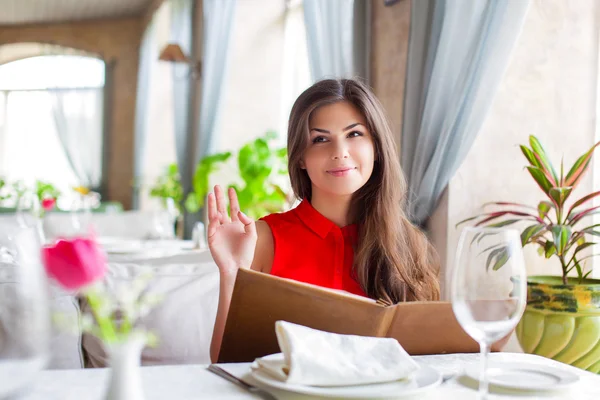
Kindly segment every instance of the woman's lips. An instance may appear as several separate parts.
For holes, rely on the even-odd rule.
[[[329,174],[336,177],[341,177],[349,175],[355,168],[353,167],[341,167],[333,169],[325,171]]]

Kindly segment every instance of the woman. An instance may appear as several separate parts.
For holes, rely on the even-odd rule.
[[[341,290],[377,299],[381,298],[392,302],[439,299],[438,264],[435,252],[422,232],[410,223],[403,211],[406,192],[406,184],[400,168],[395,144],[381,104],[366,86],[356,80],[343,80],[318,81],[299,96],[292,109],[289,121],[288,138],[289,174],[295,195],[301,202],[298,207],[285,213],[270,215],[255,222],[240,211],[235,190],[228,189],[231,220],[228,216],[224,192],[218,185],[208,198],[208,240],[210,251],[220,271],[220,297],[211,346],[211,359],[217,360],[238,268],[245,268]]]

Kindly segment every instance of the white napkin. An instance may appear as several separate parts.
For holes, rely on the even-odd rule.
[[[317,330],[284,321],[277,321],[275,329],[282,354],[273,355],[256,359],[252,366],[252,370],[259,370],[274,378],[288,383],[312,386],[344,386],[386,382],[407,378],[419,368],[418,364],[411,358],[395,339],[336,334]]]

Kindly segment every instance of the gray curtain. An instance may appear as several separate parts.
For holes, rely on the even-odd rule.
[[[103,199],[108,199],[108,178],[110,169],[110,156],[113,115],[114,83],[114,72],[116,61],[114,60],[105,60],[105,76],[103,94],[103,130],[102,153],[102,177],[98,191],[102,198]]]
[[[103,114],[103,88],[92,88],[88,89],[48,90],[52,103],[52,110],[59,139],[68,161],[74,173],[78,179],[80,185],[97,190],[100,185],[102,176]]]
[[[206,155],[214,152],[215,148],[214,136],[217,129],[225,76],[226,76],[230,34],[233,29],[234,15],[236,0],[203,0],[203,42],[202,47],[203,51],[202,64],[202,87],[200,109],[200,119],[196,151],[195,164]]]
[[[434,210],[443,191],[467,154],[484,121],[520,33],[529,4],[529,0],[419,0],[411,3],[411,20],[401,150],[402,166],[408,181],[409,193],[408,213],[414,223],[423,225]]]
[[[154,33],[155,25],[152,20],[146,28],[143,35],[140,49],[138,73],[136,100],[134,135],[134,183],[132,203],[134,209],[139,207],[140,195],[143,173],[144,152],[147,132],[148,110],[148,100],[152,65],[158,57],[158,51]]]
[[[326,78],[349,78],[360,73],[355,66],[354,45],[354,0],[304,0],[303,2],[308,52],[312,79],[316,81]]]
[[[192,79],[190,66],[183,63],[172,63],[173,83],[173,99],[175,138],[177,163],[183,185],[184,193],[188,193],[191,187],[191,180],[193,172],[192,154],[190,150],[191,130],[190,109],[191,105],[190,90]],[[194,0],[171,0],[171,42],[179,45],[186,55],[192,55],[192,32]]]

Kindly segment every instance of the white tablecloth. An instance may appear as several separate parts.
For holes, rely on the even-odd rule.
[[[176,366],[143,367],[142,372],[145,395],[147,400],[162,399],[177,400],[218,399],[258,399],[259,397],[250,394],[243,389],[206,370],[206,365],[178,365]],[[26,400],[73,400],[102,399],[108,376],[108,369],[87,369],[85,370],[59,370],[42,372],[33,388],[19,399]],[[489,399],[521,399],[525,398],[556,399],[600,399],[600,376],[555,361],[532,355],[507,353],[495,353],[490,356],[499,361],[527,362],[562,368],[573,372],[580,376],[580,381],[566,391],[543,394],[494,394]],[[478,354],[451,354],[447,355],[417,356],[415,359],[432,367],[444,374],[460,374],[466,365],[480,361]],[[461,377],[451,380],[427,392],[410,397],[401,397],[405,399],[477,399],[477,391],[464,385]],[[227,364],[226,368],[239,376],[244,376],[249,371],[249,363]],[[271,390],[279,400],[295,400],[316,398]]]
[[[102,238],[100,243],[106,252],[109,263],[131,263],[157,265],[172,264],[195,264],[213,260],[208,249],[194,249],[192,241],[175,239],[165,240],[140,240],[117,238],[110,238],[110,242],[107,242],[107,238]]]

